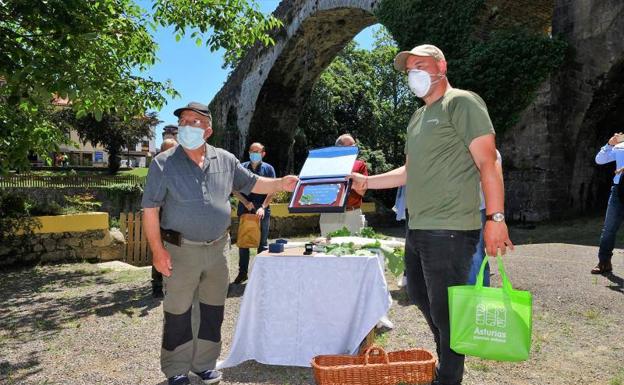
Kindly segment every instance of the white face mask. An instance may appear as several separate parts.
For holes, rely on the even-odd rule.
[[[178,133],[177,138],[180,145],[186,149],[191,150],[197,149],[205,143],[204,134],[204,129],[198,127],[188,126],[180,126],[178,129]]]
[[[408,71],[408,85],[410,89],[417,97],[421,98],[425,96],[429,91],[432,83],[430,74],[428,72],[421,70],[414,69]]]

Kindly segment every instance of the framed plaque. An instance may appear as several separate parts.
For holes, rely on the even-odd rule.
[[[300,180],[293,192],[288,212],[298,213],[345,212],[347,198],[350,191],[351,183],[349,177],[358,153],[358,148],[351,146],[335,146],[311,150],[299,176]]]

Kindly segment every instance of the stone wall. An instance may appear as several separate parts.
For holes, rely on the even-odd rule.
[[[130,212],[140,210],[141,193],[137,193],[113,194],[109,191],[105,189],[91,188],[4,188],[5,191],[16,193],[27,197],[33,201],[38,202],[55,202],[62,206],[66,204],[64,197],[87,193],[93,194],[97,201],[102,202],[102,206],[97,210],[107,212],[112,217],[118,218],[121,212]]]
[[[117,228],[109,230],[93,230],[80,232],[47,233],[35,234],[30,240],[20,238],[21,246],[16,243],[9,245],[5,244],[0,247],[0,267],[14,265],[25,264],[92,261],[98,262],[123,259],[124,254],[124,238]]]
[[[621,131],[624,126],[624,40],[624,2],[613,0],[594,2],[579,0],[555,0],[553,17],[553,34],[566,40],[570,47],[566,64],[542,85],[533,104],[525,110],[518,125],[497,139],[503,158],[506,187],[506,209],[509,219],[524,221],[537,221],[560,218],[587,213],[602,213],[605,208],[614,168],[612,164],[608,166],[597,166],[594,160],[595,154],[614,132]]]

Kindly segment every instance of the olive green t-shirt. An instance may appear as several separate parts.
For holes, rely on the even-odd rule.
[[[407,174],[407,205],[409,213],[409,229],[419,229],[473,230],[481,228],[479,184],[480,180],[479,172],[468,148],[472,140],[482,135],[495,134],[484,101],[473,92],[453,88],[448,90],[444,96],[430,106],[423,106],[414,113],[408,125],[405,152],[408,157]]]

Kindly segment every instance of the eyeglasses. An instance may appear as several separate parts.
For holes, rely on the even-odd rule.
[[[203,123],[204,124],[208,125],[208,122],[203,120],[197,119],[189,119],[191,120],[183,119],[179,119],[178,122],[178,126],[184,126],[201,127]]]

